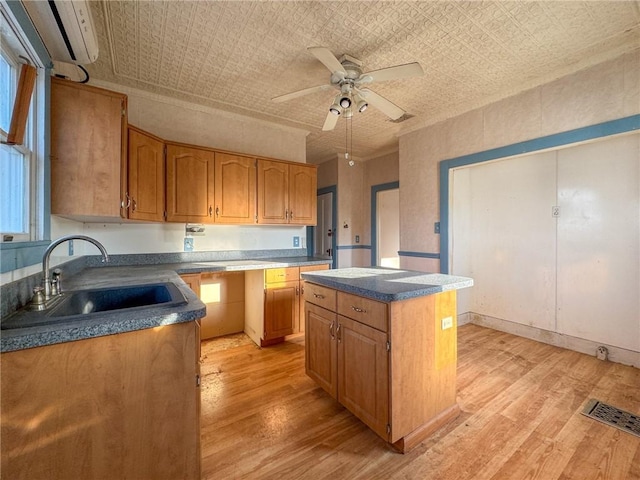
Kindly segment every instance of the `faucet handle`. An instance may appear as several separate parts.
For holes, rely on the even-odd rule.
[[[39,286],[37,286],[33,288],[33,296],[31,301],[33,305],[38,306],[44,306],[45,302],[44,288]]]

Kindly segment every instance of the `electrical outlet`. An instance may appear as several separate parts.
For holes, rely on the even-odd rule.
[[[442,319],[441,323],[442,325],[442,330],[446,330],[447,329],[452,328],[453,324],[453,318],[450,316]]]
[[[355,237],[355,242],[356,244],[360,243],[360,237],[361,236],[357,235]]]
[[[300,237],[298,236],[294,236],[293,239],[293,247],[299,247],[300,245]]]
[[[74,247],[73,240],[69,240],[68,243],[68,254],[69,256],[73,256],[74,254]]]
[[[440,222],[435,222],[434,225],[434,233],[436,234],[440,234]]]
[[[184,240],[184,251],[187,252],[192,252],[194,247],[194,239],[190,237],[185,237]]]

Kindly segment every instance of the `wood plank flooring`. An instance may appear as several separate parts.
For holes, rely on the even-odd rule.
[[[584,403],[592,397],[633,413],[640,413],[640,370],[474,325],[459,327],[458,400],[463,414],[408,454],[398,454],[305,375],[303,339],[261,349],[254,345],[234,340],[210,340],[202,344],[202,479],[333,479],[433,479],[444,480],[488,479],[591,480],[640,480],[640,438],[580,415]]]

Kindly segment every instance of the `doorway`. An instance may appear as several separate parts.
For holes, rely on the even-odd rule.
[[[371,186],[371,232],[372,244],[371,265],[378,266],[393,268],[399,268],[399,182],[392,182],[385,184]]]
[[[337,190],[336,186],[330,186],[318,190],[317,197],[317,227],[311,227],[312,233],[308,236],[312,241],[310,252],[313,256],[332,260],[332,268],[336,268],[337,264],[335,255],[336,249],[335,220],[336,222],[336,196]]]

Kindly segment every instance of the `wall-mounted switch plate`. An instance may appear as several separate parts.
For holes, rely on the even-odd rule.
[[[453,324],[453,318],[450,316],[442,319],[442,330],[446,330],[447,329],[452,328]]]
[[[73,240],[69,240],[68,243],[68,254],[69,256],[73,256],[74,254],[74,247]]]
[[[440,234],[440,222],[435,222],[434,225],[434,233],[436,234]]]
[[[361,236],[357,235],[355,237],[355,242],[356,244],[360,243],[360,237]]]
[[[194,239],[190,237],[185,237],[184,240],[184,251],[187,252],[192,252],[194,247]]]
[[[294,236],[293,239],[293,247],[300,247],[300,237],[298,236]]]

